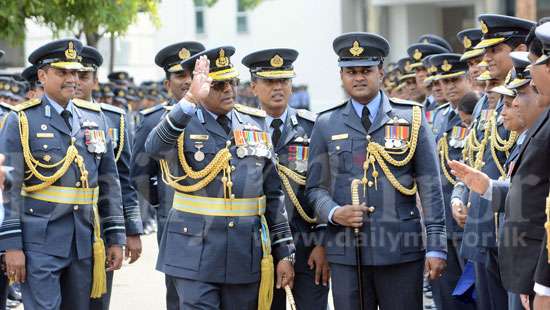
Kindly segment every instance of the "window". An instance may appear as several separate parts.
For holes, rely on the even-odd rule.
[[[248,14],[246,10],[244,5],[245,1],[243,0],[237,0],[237,16],[236,14],[237,20],[237,33],[248,33]]]
[[[205,0],[194,0],[195,14],[195,28],[196,34],[205,34],[206,30],[205,29],[205,15],[206,7]]]

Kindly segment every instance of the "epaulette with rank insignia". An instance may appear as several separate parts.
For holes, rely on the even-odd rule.
[[[161,103],[161,104],[156,105],[152,107],[145,109],[139,112],[144,116],[145,116],[157,111],[165,107],[166,105],[165,103]]]
[[[235,104],[234,107],[236,110],[242,113],[247,114],[254,116],[265,118],[267,115],[265,111],[255,108],[240,104]]]
[[[14,110],[14,106],[13,106],[2,101],[0,101],[0,106],[1,106],[9,110]]]
[[[72,100],[73,104],[80,108],[84,108],[85,109],[94,111],[99,112],[101,111],[100,105],[95,103],[94,103],[84,100],[76,98],[73,98]]]
[[[424,107],[423,104],[413,101],[401,99],[399,98],[391,97],[390,100],[391,102],[399,104],[408,105],[418,106],[423,108]]]
[[[315,122],[317,118],[317,114],[311,111],[303,109],[297,109],[296,112],[297,115],[302,118],[308,120],[312,122]]]
[[[112,112],[119,114],[125,115],[127,113],[122,109],[109,104],[104,103],[100,103],[100,106],[101,110],[104,110]]]
[[[350,101],[348,100],[349,101],[344,101],[344,102],[333,107],[327,109],[320,112],[318,113],[320,114],[324,114],[324,113],[332,111],[345,105]]]
[[[27,109],[41,104],[42,100],[39,98],[35,98],[21,103],[13,107],[12,106],[13,110],[17,112],[22,111]]]

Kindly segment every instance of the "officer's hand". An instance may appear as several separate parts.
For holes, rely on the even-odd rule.
[[[107,250],[107,267],[106,271],[112,271],[120,269],[122,265],[123,258],[123,254],[122,247],[119,245],[111,245]]]
[[[487,191],[490,182],[490,178],[484,173],[480,171],[462,163],[453,160],[448,163],[451,168],[451,173],[457,177],[464,182],[467,187],[471,190],[479,194],[483,194]]]
[[[341,207],[337,208],[333,214],[332,221],[338,224],[349,227],[361,227],[363,224],[363,215],[368,209],[364,203],[360,205],[345,205]]]
[[[291,288],[293,287],[294,275],[294,268],[291,262],[286,260],[282,260],[278,262],[277,267],[277,277],[276,288],[278,289],[286,287],[287,285]]]
[[[550,309],[550,297],[545,296],[541,296],[537,294],[535,295],[534,304],[534,310],[543,309]],[[522,305],[525,310],[530,310],[530,306],[529,295],[525,294],[520,294],[520,298],[521,302]]]
[[[127,236],[127,243],[125,249],[125,257],[127,261],[129,258],[129,264],[131,264],[135,262],[140,257],[142,250],[142,245],[141,240],[139,235],[130,235],[132,236]]]
[[[193,78],[189,89],[186,95],[186,99],[196,104],[202,101],[209,95],[212,78],[208,77],[209,71],[209,61],[206,56],[202,56],[195,62],[195,67],[193,73]]]
[[[454,198],[451,202],[452,211],[452,215],[455,220],[460,227],[464,228],[465,223],[467,218],[467,213],[468,209],[466,208],[465,207],[463,203],[460,199]]]
[[[434,280],[440,278],[442,275],[446,267],[446,260],[440,258],[434,257],[428,257],[426,258],[425,267],[425,276],[428,276],[430,280]]]
[[[21,250],[7,250],[4,256],[5,261],[6,275],[10,282],[17,283],[24,283],[26,278],[26,266],[25,268],[26,261],[24,252]]]
[[[318,245],[313,248],[308,260],[308,265],[311,270],[315,267],[315,284],[319,286],[322,279],[323,286],[327,286],[330,278],[330,271],[328,262],[326,258],[325,249],[323,246]]]

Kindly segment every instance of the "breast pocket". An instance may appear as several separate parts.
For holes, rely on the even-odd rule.
[[[194,168],[194,170],[199,170],[204,168],[210,163],[217,153],[217,149],[214,143],[209,141],[195,141],[187,139],[184,146],[184,151],[185,157],[190,166]]]
[[[34,158],[40,160],[42,163],[49,164],[55,163],[65,157],[66,153],[64,148],[62,148],[60,141],[53,138],[37,138],[35,139],[30,139],[30,146],[31,152]]]
[[[170,265],[196,271],[199,271],[201,256],[202,256],[204,236],[204,220],[195,217],[193,220],[187,219],[182,215],[176,212],[175,212],[170,219],[167,227],[166,244],[166,263]]]
[[[328,144],[328,152],[331,170],[337,173],[347,173],[351,172],[352,166],[352,140],[342,140],[340,141],[330,141]]]

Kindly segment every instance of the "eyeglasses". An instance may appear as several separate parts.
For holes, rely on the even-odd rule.
[[[221,81],[216,81],[212,82],[211,87],[213,90],[218,91],[220,92],[224,90],[226,86],[226,84],[228,84],[232,87],[235,87],[239,85],[239,79],[235,78],[233,79]]]

